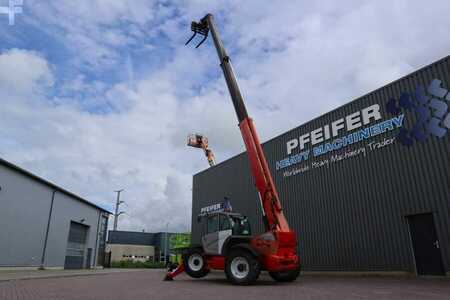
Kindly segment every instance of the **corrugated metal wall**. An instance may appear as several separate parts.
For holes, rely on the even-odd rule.
[[[450,56],[345,105],[265,143],[264,149],[290,225],[298,233],[299,249],[305,270],[350,271],[414,271],[414,261],[407,220],[408,215],[432,212],[434,216],[442,251],[445,269],[450,272],[450,133],[443,138],[430,137],[426,143],[415,142],[413,146],[407,147],[398,142],[375,151],[367,151],[367,155],[351,158],[290,177],[283,177],[283,172],[293,167],[276,171],[275,162],[286,157],[286,142],[377,102],[381,106],[383,119],[392,117],[386,112],[385,105],[390,98],[399,98],[402,92],[413,93],[418,85],[426,86],[435,78],[442,80],[445,88],[450,89]],[[251,178],[246,154],[244,153],[195,175],[193,181],[193,217],[192,222],[193,242],[198,242],[201,233],[196,219],[201,207],[220,202],[225,195],[230,198],[234,210],[250,217],[254,233],[263,231],[258,197]],[[353,149],[366,146],[369,142],[395,136],[399,131],[391,131],[347,147]],[[415,119],[407,111],[404,127],[410,127]],[[329,158],[332,154],[326,154],[317,158],[311,157],[308,163]]]
[[[155,245],[156,241],[155,242],[157,233],[141,232],[123,231],[119,231],[109,230],[108,235],[108,244],[116,244],[139,245]]]

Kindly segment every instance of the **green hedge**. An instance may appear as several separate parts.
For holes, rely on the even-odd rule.
[[[114,268],[165,268],[165,264],[163,263],[155,263],[148,261],[144,262],[128,260],[127,260],[112,262],[111,267]]]

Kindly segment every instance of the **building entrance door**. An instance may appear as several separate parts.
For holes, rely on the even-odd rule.
[[[410,216],[408,218],[416,266],[418,275],[445,275],[439,243],[437,236],[433,215],[430,213],[426,214],[421,214]]]
[[[65,269],[81,269],[84,267],[85,253],[87,235],[89,227],[85,225],[73,222],[71,222],[70,227],[67,247],[66,251],[65,264]]]

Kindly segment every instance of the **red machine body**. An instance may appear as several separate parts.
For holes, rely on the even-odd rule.
[[[171,279],[185,270],[193,277],[199,278],[205,276],[210,269],[225,269],[227,277],[235,284],[249,284],[257,278],[260,270],[267,270],[276,281],[291,281],[296,279],[300,270],[300,261],[297,255],[297,243],[296,234],[291,230],[285,217],[277,191],[252,119],[248,116],[246,108],[230,63],[230,59],[226,53],[214,24],[212,15],[208,14],[199,22],[192,22],[191,28],[194,32],[194,36],[189,41],[197,34],[205,36],[198,46],[204,42],[209,32],[211,32],[220,62],[239,122],[239,126],[245,145],[250,163],[251,172],[260,198],[266,232],[253,237],[230,236],[231,241],[237,241],[228,249],[222,250],[220,255],[210,255],[205,249],[189,250],[189,255],[184,256],[185,262],[175,270],[167,274],[166,279]],[[238,262],[247,260],[241,264],[241,268],[251,268],[251,264],[259,264],[252,270],[258,274],[247,280],[238,280],[241,273]],[[203,272],[188,272],[187,268],[196,269],[195,261],[192,257],[196,258],[204,264]],[[237,260],[235,271],[233,271],[233,264]],[[237,277],[233,278],[233,272]],[[239,257],[236,252],[241,253]]]
[[[272,271],[280,271],[294,269],[298,266],[299,262],[297,255],[297,241],[295,233],[290,230],[288,223],[283,213],[281,203],[275,186],[262,148],[253,123],[252,119],[247,116],[239,125],[247,151],[250,163],[252,174],[255,180],[255,184],[261,200],[267,232],[252,239],[251,244],[257,252],[263,254],[262,264],[265,270]]]

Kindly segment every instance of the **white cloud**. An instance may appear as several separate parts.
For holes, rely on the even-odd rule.
[[[122,196],[128,206],[123,207],[129,214],[121,217],[120,228],[135,230],[164,230],[167,220],[171,221],[170,229],[185,230],[190,228],[192,174],[207,167],[207,163],[201,152],[185,147],[186,135],[191,132],[201,132],[206,134],[219,162],[242,151],[243,146],[232,106],[211,41],[197,50],[181,45],[190,35],[188,26],[190,19],[200,19],[208,10],[216,14],[218,25],[234,63],[250,113],[254,118],[262,140],[268,139],[448,54],[450,41],[444,37],[450,22],[442,14],[450,8],[447,1],[438,1],[432,6],[425,7],[418,1],[377,2],[359,1],[344,4],[331,1],[309,3],[294,1],[285,2],[235,1],[220,2],[204,1],[177,1],[175,5],[150,3],[146,1],[55,1],[48,4],[29,2],[38,22],[57,40],[71,48],[67,55],[71,61],[89,65],[92,72],[102,72],[105,68],[124,73],[123,80],[111,86],[78,70],[73,78],[60,79],[52,57],[33,51],[13,49],[0,54],[0,117],[3,125],[0,129],[0,155],[98,203],[113,204],[115,197],[113,190],[126,188]],[[119,50],[123,44],[137,51],[167,51],[168,59],[150,55],[132,61]],[[60,89],[61,96],[45,92],[54,84]],[[134,74],[157,61],[158,68]],[[162,44],[157,36],[162,33],[167,40]]]
[[[53,84],[53,76],[48,63],[45,59],[35,52],[31,51],[16,49],[11,49],[0,55],[0,87],[3,91],[7,91],[14,93],[27,94],[38,89],[51,87]]]

